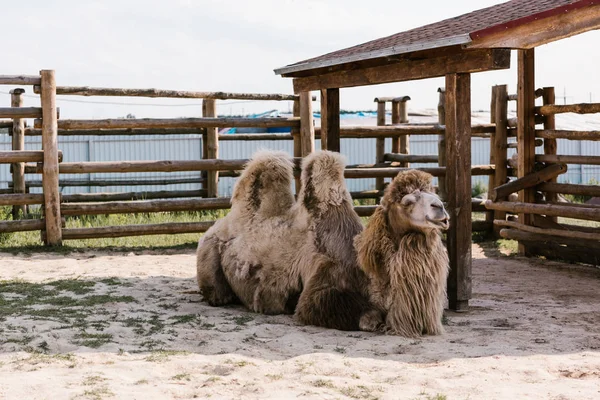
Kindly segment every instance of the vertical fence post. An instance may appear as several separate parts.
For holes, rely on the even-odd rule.
[[[498,86],[492,86],[491,94],[490,115],[490,123],[495,125],[496,119],[496,110],[497,94]],[[497,156],[496,155],[496,148],[494,147],[495,141],[496,133],[495,131],[491,133],[489,141],[490,154],[489,157],[489,165],[495,165]],[[496,183],[496,179],[495,175],[489,175],[488,179],[488,183],[487,194],[491,193],[494,188],[503,183]],[[490,224],[490,231],[493,231],[493,224],[495,212],[493,210],[489,210],[485,213],[486,217],[486,222]]]
[[[59,160],[58,156],[57,123],[56,88],[55,70],[40,70],[41,80],[42,131],[42,144],[44,153],[43,172],[42,178],[43,184],[45,220],[46,225],[45,238],[46,245],[57,246],[62,244],[62,235],[60,201],[59,182]]]
[[[471,194],[471,96],[470,73],[446,74],[446,132],[447,150],[449,154],[446,170],[448,195],[448,210],[450,217],[450,224],[447,234],[447,243],[450,266],[450,272],[448,278],[448,297],[450,309],[458,311],[466,310],[472,293],[471,278],[472,213]]]
[[[385,148],[385,138],[376,138],[376,164],[380,164],[384,162]],[[377,126],[384,126],[386,121],[385,114],[386,101],[377,101]],[[376,178],[376,189],[380,191],[384,189],[384,178]]]
[[[398,99],[394,99],[391,104],[392,104],[391,117],[391,124],[393,125],[400,124],[401,119],[400,112],[400,103]],[[391,153],[400,154],[400,137],[392,137],[392,144]]]
[[[507,164],[508,160],[507,151],[508,138],[507,140],[508,116],[508,96],[507,85],[499,85],[494,87],[493,94],[496,99],[494,103],[495,132],[491,146],[494,156],[495,169],[494,178],[494,185],[498,186],[507,182]],[[506,212],[495,210],[494,213],[494,220],[506,220]],[[499,237],[499,232],[502,227],[498,226],[494,226],[494,234]],[[491,194],[491,187],[487,192]]]
[[[300,128],[292,128],[291,132],[293,139],[293,154],[294,158],[302,158],[302,152],[300,132]],[[300,102],[299,97],[293,101],[293,117],[300,117]],[[299,192],[301,184],[299,177],[295,177],[295,184],[296,194]]]
[[[534,171],[535,156],[535,49],[528,49],[526,50],[518,50],[518,83],[517,118],[518,178],[522,178]],[[519,201],[527,203],[535,203],[535,191],[532,187],[519,192]],[[519,213],[519,223],[527,225],[532,225],[532,215],[525,213]],[[519,255],[528,255],[528,251],[525,243],[519,241]]]
[[[327,89],[320,89],[321,99],[321,110],[320,116],[321,114],[320,122],[321,132],[320,136],[321,144],[321,150],[327,150],[328,146],[328,130],[327,97]]]
[[[444,167],[447,165],[446,142],[446,132],[445,132],[438,136],[438,163],[439,167]],[[445,126],[446,124],[445,88],[438,88],[439,97],[438,108],[438,124]],[[438,192],[439,196],[443,201],[447,200],[448,195],[446,187],[447,175],[438,178]]]
[[[25,139],[24,138],[24,119],[14,118],[13,120],[12,133],[12,150],[24,150]],[[26,193],[25,176],[24,177],[25,165],[23,162],[12,164],[13,189],[14,193]],[[10,92],[11,94],[11,107],[23,107],[23,94],[25,90],[21,88],[16,88]],[[22,217],[26,212],[26,205],[21,206],[13,206],[13,220],[16,220]]]
[[[218,128],[206,128],[206,143],[207,159],[218,159],[219,153]],[[219,171],[208,171],[207,176],[207,197],[218,197],[218,187]],[[216,100],[212,99],[203,99],[203,117],[212,118],[217,117],[216,106]]]
[[[339,89],[335,88],[321,90],[321,149],[340,152],[340,119],[339,96]]]
[[[543,105],[555,105],[555,87],[545,87],[543,90]],[[544,154],[557,155],[557,139],[550,139],[546,138],[544,141]],[[544,123],[544,130],[555,130],[555,114],[551,115],[545,116]],[[545,197],[546,201],[551,202],[555,202],[559,199],[557,193],[546,192]],[[557,183],[557,178],[552,178],[549,182],[553,183]],[[557,223],[558,218],[556,217],[548,217]]]
[[[403,97],[395,98],[392,102],[392,125],[406,123],[408,123],[407,100],[411,100],[409,96],[405,96]],[[392,138],[392,153],[403,154],[410,154],[409,145],[409,141],[410,139],[408,135],[402,135],[402,136]],[[403,162],[399,164],[402,167],[409,167],[409,162]]]
[[[301,152],[302,158],[315,151],[315,137],[312,104],[312,100],[310,92],[300,92],[300,113],[301,123],[300,132]]]

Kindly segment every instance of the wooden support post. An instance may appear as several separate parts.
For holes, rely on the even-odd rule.
[[[301,154],[304,157],[315,151],[315,140],[314,125],[312,107],[312,100],[310,92],[300,92],[300,116],[301,120],[300,125],[300,132]]]
[[[392,101],[391,122],[392,126],[393,125],[399,124],[401,119],[400,114],[400,102]],[[400,154],[400,137],[392,137],[392,144],[391,153]]]
[[[517,113],[518,123],[517,132],[518,154],[518,178],[522,178],[534,171],[535,156],[535,53],[533,48],[526,50],[518,50],[518,88]],[[519,193],[519,201],[527,203],[535,203],[535,191],[532,187]],[[531,214],[519,213],[519,222],[525,225],[532,225],[532,219]],[[519,243],[519,255],[527,255],[527,250],[524,243]]]
[[[301,158],[302,156],[301,138],[300,133],[300,128],[291,128],[291,132],[293,139],[293,154],[294,158]],[[295,99],[293,103],[293,117],[300,117],[300,103],[299,99]],[[295,194],[299,193],[301,184],[300,177],[295,177]]]
[[[376,159],[375,163],[380,164],[384,162],[385,152],[385,138],[376,138]],[[385,111],[386,101],[377,101],[377,126],[384,126],[386,121],[385,120]],[[376,178],[376,190],[383,190],[384,186],[384,178]]]
[[[446,74],[446,128],[447,154],[446,181],[448,193],[448,209],[450,216],[450,225],[447,235],[447,242],[450,265],[450,273],[448,279],[448,295],[450,310],[463,311],[468,308],[468,301],[471,297],[471,235],[472,229],[471,212],[472,208],[471,199],[471,115],[470,74]]]
[[[555,91],[554,87],[545,87],[543,90],[543,105],[555,105]],[[557,139],[544,138],[544,154],[557,155]],[[556,130],[555,119],[555,115],[549,115],[545,117],[544,124],[544,130]],[[559,199],[557,193],[545,192],[545,198],[547,202],[555,202]],[[556,183],[558,179],[554,178],[548,182],[551,183]],[[557,222],[557,217],[550,217],[552,221]]]
[[[61,210],[60,205],[59,178],[59,158],[58,156],[57,125],[56,89],[55,70],[40,70],[41,80],[41,102],[43,118],[42,125],[42,144],[44,153],[43,174],[43,189],[45,202],[44,205],[46,228],[45,233],[45,243],[50,246],[57,246],[62,244]]]
[[[206,128],[206,143],[207,159],[218,159],[219,153],[218,128]],[[218,197],[218,179],[219,174],[218,171],[208,171],[207,176],[207,183],[206,187],[207,191],[207,197]],[[216,100],[212,99],[204,99],[202,108],[203,112],[203,117],[213,118],[217,117],[216,106]]]
[[[494,155],[495,170],[494,185],[498,186],[507,182],[507,165],[508,161],[507,150],[507,131],[508,109],[508,96],[507,85],[499,85],[494,87],[494,96],[496,100],[494,101],[495,111],[494,113],[495,131],[491,145],[492,151]],[[506,212],[494,210],[494,220],[506,220]],[[499,236],[500,227],[494,225],[494,232],[496,236]],[[488,194],[494,188],[489,187]]]
[[[323,89],[321,92],[321,149],[340,152],[340,120],[339,89]]]
[[[439,95],[438,110],[438,123],[441,125],[446,125],[446,94],[444,88],[439,88],[438,91]],[[446,137],[446,133],[443,133],[438,136],[438,165],[441,167],[445,167],[447,164]],[[438,178],[438,194],[440,198],[446,202],[448,193],[446,188],[447,186],[445,177],[440,177],[442,178]]]
[[[411,97],[406,96],[392,100],[392,125],[408,123],[407,101]],[[410,152],[409,147],[409,135],[404,135],[399,137],[394,137],[392,140],[392,153],[403,154],[408,155]],[[409,162],[401,163],[401,167],[409,167]]]
[[[13,120],[12,133],[12,151],[21,151],[25,149],[25,137],[24,133],[25,123],[25,119],[15,118]],[[22,194],[26,193],[25,176],[24,177],[25,166],[26,165],[22,162],[12,164],[13,192]],[[10,92],[11,94],[11,107],[23,107],[23,94],[25,90],[21,88],[16,88]],[[27,207],[24,204],[19,206],[13,206],[12,215],[13,213],[13,220],[19,219],[26,214]]]
[[[551,164],[542,169],[512,181],[496,187],[489,192],[490,196],[489,197],[492,201],[496,201],[507,198],[509,194],[533,187],[541,183],[554,179],[559,175],[567,172],[567,164]]]

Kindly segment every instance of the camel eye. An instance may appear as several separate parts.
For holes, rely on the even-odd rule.
[[[437,204],[432,204],[432,208],[434,208],[441,209],[442,207],[441,205]]]

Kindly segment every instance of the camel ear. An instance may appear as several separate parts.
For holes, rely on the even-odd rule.
[[[406,207],[415,204],[417,201],[417,197],[415,194],[415,192],[412,193],[407,195],[402,198],[401,204]],[[417,192],[421,193],[417,190],[416,192]]]

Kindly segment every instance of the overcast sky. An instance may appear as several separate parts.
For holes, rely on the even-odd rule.
[[[273,69],[305,59],[502,2],[493,0],[432,0],[424,2],[336,0],[317,1],[309,0],[120,0],[87,1],[83,0],[27,0],[6,4],[3,8],[3,56],[0,74],[37,74],[40,69],[56,69],[58,85],[86,85],[90,86],[271,93],[292,93],[291,80],[274,75]],[[599,53],[600,31],[594,31],[536,49],[537,75],[536,86],[556,86],[557,96],[562,96],[565,88],[568,102],[588,102],[591,94],[595,101],[600,101]],[[58,98],[62,118],[97,118],[120,117],[132,112],[138,117],[200,116],[200,101],[159,99],[63,96]],[[422,81],[341,90],[342,109],[374,109],[373,97],[411,95],[410,109],[434,108],[437,103],[436,88],[444,84],[442,78]],[[472,110],[489,109],[491,85],[509,83],[509,90],[515,92],[515,53],[512,70],[473,74]],[[288,103],[264,102],[219,102],[218,111],[223,114],[259,111],[274,108],[288,110]],[[8,87],[0,87],[0,103],[9,106]],[[26,98],[26,105],[37,105],[36,98]],[[128,103],[124,105],[98,103]],[[156,106],[141,106],[137,104],[152,104]]]

